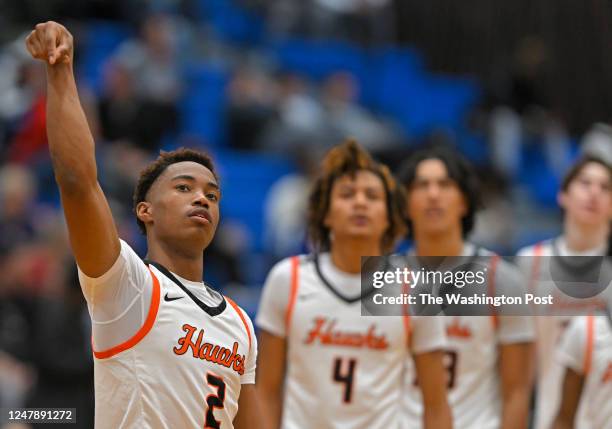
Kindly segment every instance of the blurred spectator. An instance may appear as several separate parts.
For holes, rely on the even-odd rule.
[[[378,119],[365,109],[357,104],[359,89],[358,83],[354,76],[346,72],[337,72],[327,78],[323,85],[322,94],[322,101],[325,112],[325,117],[335,134],[332,145],[350,136],[354,138],[369,151],[375,151],[390,147],[398,143],[399,137],[396,131],[391,124]]]
[[[288,152],[292,155],[305,145],[314,145],[318,147],[327,147],[336,136],[326,120],[325,113],[319,99],[317,98],[311,83],[304,78],[292,73],[284,73],[279,75],[277,79],[278,107],[278,115],[269,124],[265,133],[261,138],[261,147],[279,153]]]
[[[269,123],[276,116],[275,89],[269,77],[262,71],[252,67],[241,67],[234,74],[228,86],[228,107],[226,112],[228,128],[228,141],[231,148],[242,150],[252,150],[258,148],[259,140]]]
[[[345,39],[365,45],[390,43],[395,40],[396,36],[394,25],[394,9],[392,0],[282,0],[268,2],[270,27],[275,32],[283,34],[295,34],[327,39]]]
[[[505,177],[489,166],[478,169],[478,171],[482,202],[482,209],[478,212],[474,228],[470,236],[470,240],[502,255],[510,254],[513,250],[515,231],[513,220],[516,214],[512,203],[509,185]]]
[[[182,91],[180,73],[181,59],[175,45],[173,23],[170,17],[161,14],[150,16],[143,21],[140,38],[126,41],[119,48],[114,58],[114,64],[109,71],[106,96],[100,105],[104,135],[113,140],[120,138],[133,139],[133,143],[148,150],[158,147],[162,138],[168,133],[176,132],[178,128],[178,114],[177,103]]]
[[[154,101],[171,104],[175,102],[181,93],[180,74],[180,56],[176,49],[174,37],[176,33],[173,27],[173,22],[170,16],[160,14],[147,17],[141,27],[141,33],[139,38],[126,41],[120,47],[115,56],[115,60],[131,71],[133,75],[138,77],[134,82],[137,93],[141,96]]]
[[[323,154],[307,144],[294,148],[293,157],[297,169],[295,172],[279,178],[272,186],[268,192],[264,207],[265,225],[265,238],[266,246],[273,262],[291,255],[302,253],[305,249],[307,218],[308,197],[312,183],[317,173],[320,159]]]
[[[30,344],[36,344],[35,349],[31,349],[29,360],[37,375],[36,381],[26,400],[26,406],[34,408],[77,408],[76,424],[65,425],[70,428],[92,428],[94,419],[93,376],[93,363],[91,347],[91,328],[86,305],[79,286],[76,267],[71,258],[62,264],[66,269],[66,274],[58,289],[37,298],[34,303],[34,309],[29,331]],[[46,427],[46,425],[33,425],[33,429]]]
[[[15,164],[6,164],[0,168],[0,257],[11,249],[23,243],[31,241],[35,235],[35,228],[34,221],[36,213],[35,203],[37,195],[37,188],[34,176],[28,168]]]
[[[607,163],[612,164],[612,126],[604,123],[595,123],[583,137],[581,147],[583,153],[598,157],[606,161]]]
[[[555,113],[550,97],[543,88],[548,58],[547,47],[541,37],[529,36],[520,40],[516,47],[510,74],[500,79],[494,93],[494,102],[497,106],[492,110],[491,126],[492,160],[497,169],[505,173],[507,177],[514,178],[520,171],[525,145],[536,146],[535,150],[540,151],[548,163],[547,167],[559,177],[567,167],[569,148],[569,137],[562,121]]]
[[[3,136],[7,142],[6,149],[0,151],[0,158],[5,158],[18,162],[30,162],[40,154],[46,143],[45,106],[46,101],[45,94],[45,68],[26,57],[27,53],[22,38],[18,38],[4,49],[0,55],[0,94],[0,140]]]
[[[44,71],[44,67],[42,67],[27,57],[27,52],[24,46],[23,41],[26,35],[22,34],[16,39],[3,47],[0,51],[0,92],[0,123],[8,124],[17,121],[31,106],[35,97],[40,93],[41,89],[44,84],[44,76],[41,76],[43,79],[37,79],[35,75],[37,70],[41,75]]]

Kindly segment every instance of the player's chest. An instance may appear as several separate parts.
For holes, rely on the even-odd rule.
[[[445,319],[445,330],[450,348],[461,354],[469,353],[484,359],[490,356],[495,356],[497,344],[496,339],[496,328],[494,318],[487,316],[461,316],[453,317],[447,316]]]
[[[179,300],[167,301],[161,300],[158,313],[153,328],[142,342],[141,353],[149,353],[149,359],[159,360],[160,365],[167,371],[174,371],[177,378],[193,375],[199,376],[203,372],[216,374],[235,386],[240,386],[240,378],[245,371],[247,357],[250,351],[249,340],[245,329],[232,308],[227,307],[219,314],[212,316],[199,307],[187,296]]]
[[[397,348],[406,348],[406,328],[401,317],[361,316],[361,305],[359,299],[349,302],[340,298],[333,292],[327,289],[322,285],[309,285],[301,288],[296,298],[291,322],[290,341],[293,345],[310,349],[347,349],[359,350],[364,353],[370,352],[377,353]]]

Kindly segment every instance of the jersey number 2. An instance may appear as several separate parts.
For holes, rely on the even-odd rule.
[[[221,423],[215,419],[213,412],[215,408],[224,408],[224,403],[226,386],[222,378],[211,373],[207,373],[206,379],[209,386],[216,388],[217,392],[216,394],[211,394],[206,397],[207,410],[205,416],[205,428],[220,429]]]
[[[348,359],[348,368],[342,368],[344,367],[342,358],[336,358],[334,361],[333,377],[333,381],[336,382],[343,383],[344,387],[343,402],[346,404],[350,403],[352,399],[352,394],[354,378],[354,374],[356,365],[356,359]]]

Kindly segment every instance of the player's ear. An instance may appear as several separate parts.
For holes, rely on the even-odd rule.
[[[153,219],[152,214],[152,206],[150,202],[142,201],[137,204],[136,209],[136,215],[138,219],[142,222],[146,224],[152,222]]]
[[[557,194],[557,202],[560,208],[561,207],[562,209],[566,209],[567,201],[567,195],[565,191],[559,191]]]
[[[331,229],[331,223],[330,219],[329,210],[328,212],[325,216],[323,220],[323,226],[325,226],[327,228]]]

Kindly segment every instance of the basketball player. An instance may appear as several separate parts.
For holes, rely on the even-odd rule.
[[[563,311],[567,314],[571,312],[572,304],[579,311],[584,312],[588,304],[593,312],[606,306],[596,295],[588,299],[573,300],[555,290],[549,290],[552,285],[548,266],[552,257],[559,259],[572,256],[600,256],[609,251],[610,223],[612,216],[612,168],[600,159],[591,156],[587,156],[577,161],[564,178],[558,197],[559,204],[564,212],[563,235],[519,250],[517,262],[529,279],[529,288],[539,295],[555,294],[555,303],[563,305]],[[535,318],[536,329],[537,379],[535,422],[535,429],[549,429],[560,404],[562,385],[563,367],[554,357],[563,331],[572,318],[567,315],[557,315],[547,316],[541,312],[547,310],[543,307],[536,307],[539,316]]]
[[[220,190],[211,160],[205,154],[187,149],[164,153],[140,175],[134,198],[137,221],[147,238],[149,263],[143,262],[125,241],[120,240],[106,199],[98,183],[93,139],[79,101],[73,71],[73,37],[63,26],[52,21],[36,26],[25,42],[32,57],[45,61],[47,73],[47,126],[49,146],[73,250],[79,269],[80,282],[92,318],[95,377],[96,428],[259,428],[254,383],[256,344],[251,323],[245,313],[232,302],[202,283],[203,251],[211,241],[218,223]]]
[[[377,163],[354,142],[350,141],[331,150],[324,159],[321,174],[314,185],[309,204],[309,235],[316,252],[283,260],[272,269],[265,284],[256,321],[261,330],[258,388],[265,401],[265,415],[271,417],[272,428],[364,428],[375,429],[408,427],[400,414],[403,378],[407,360],[413,355],[425,404],[424,425],[429,428],[451,428],[450,410],[446,400],[445,376],[440,349],[446,344],[440,318],[360,316],[360,300],[370,293],[360,289],[361,256],[382,255],[392,249],[396,240],[405,230],[398,187],[387,168]]]
[[[575,316],[569,326],[563,334],[561,343],[557,352],[557,358],[565,370],[560,408],[555,420],[554,429],[608,429],[612,428],[612,356],[612,328],[609,317],[601,315]],[[579,403],[582,410],[582,419],[576,420]]]
[[[449,402],[453,412],[454,425],[459,428],[489,428],[518,429],[527,427],[528,407],[530,393],[529,368],[533,330],[530,318],[511,316],[460,316],[444,316],[449,345],[447,349]],[[408,191],[407,213],[409,221],[409,232],[414,241],[414,248],[407,254],[407,260],[416,260],[422,256],[491,256],[488,271],[497,294],[516,295],[521,288],[518,273],[505,262],[465,240],[473,225],[475,212],[479,204],[476,179],[471,167],[460,155],[448,149],[435,148],[420,151],[404,162],[400,172],[400,179]],[[406,403],[409,424],[405,427],[420,427],[418,421],[421,411],[416,391],[409,390]]]

